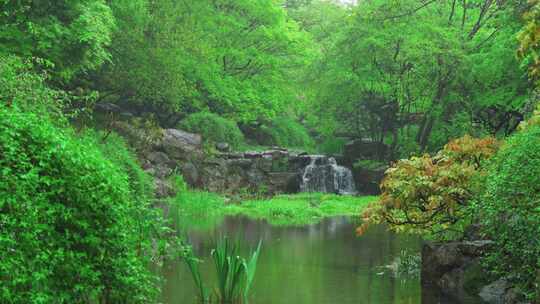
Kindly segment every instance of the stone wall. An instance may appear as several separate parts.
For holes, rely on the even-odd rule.
[[[225,153],[220,152],[204,153],[201,136],[174,129],[165,129],[162,139],[153,144],[151,148],[143,157],[143,168],[155,177],[159,197],[170,196],[174,190],[168,181],[175,172],[181,174],[190,186],[210,191],[223,193],[254,192],[269,194],[298,192],[301,178],[302,169],[309,163],[309,159],[305,153],[299,153],[277,148],[266,151],[257,152]]]

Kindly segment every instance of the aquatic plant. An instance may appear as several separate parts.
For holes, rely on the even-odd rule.
[[[199,299],[202,303],[206,303],[210,302],[209,292],[203,282],[199,267],[200,260],[197,258],[190,249],[184,257],[184,260],[189,269],[198,292]]]
[[[396,278],[417,278],[420,276],[422,259],[420,254],[416,252],[412,252],[408,250],[401,250],[399,256],[395,257],[394,259],[390,264],[378,267],[384,271],[378,273],[379,275],[388,274]]]
[[[239,242],[233,243],[227,238],[225,238],[217,244],[216,248],[211,251],[211,256],[214,262],[215,268],[217,274],[218,284],[213,298],[205,284],[200,273],[199,266],[200,261],[191,251],[183,258],[190,271],[198,292],[199,300],[203,303],[210,303],[214,302],[219,303],[247,303],[250,289],[255,276],[257,263],[260,252],[262,242],[260,241],[255,251],[251,253],[251,257],[247,260],[239,255]]]

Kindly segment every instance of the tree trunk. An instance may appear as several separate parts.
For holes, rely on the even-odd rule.
[[[425,119],[425,122],[423,126],[421,126],[417,139],[417,143],[418,143],[422,152],[424,152],[428,143],[429,138],[434,125],[434,119],[431,115],[429,117]]]

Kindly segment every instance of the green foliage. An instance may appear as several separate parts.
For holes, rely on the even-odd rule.
[[[488,253],[485,261],[490,269],[499,277],[505,277],[514,282],[525,293],[532,296],[535,291],[537,271],[540,267],[538,258],[540,254],[540,126],[531,126],[524,131],[518,133],[510,138],[495,156],[488,169],[488,173],[483,180],[483,191],[477,196],[476,203],[472,206],[471,211],[477,214],[487,238],[496,242]]]
[[[312,149],[314,145],[313,140],[304,126],[293,119],[283,116],[274,118],[269,127],[265,130],[269,136],[268,140],[271,145],[275,145],[283,147],[295,147],[299,148]]]
[[[325,138],[318,146],[318,151],[325,154],[341,154],[343,153],[343,149],[347,141],[344,139],[336,137],[331,137],[333,138]]]
[[[387,165],[386,163],[375,160],[363,159],[364,160],[359,160],[354,163],[353,166],[356,169],[360,169],[375,170],[379,168],[384,167]]]
[[[48,70],[52,70],[61,80],[70,80],[77,74],[95,69],[111,58],[107,48],[111,42],[111,33],[114,27],[114,20],[109,7],[104,0],[87,0],[37,1],[25,0],[23,1],[0,1],[0,8],[0,54],[14,54],[24,57],[33,57],[45,60],[43,67]]]
[[[438,151],[449,139],[459,137],[473,130],[472,123],[482,110],[493,106],[505,111],[519,111],[523,105],[527,94],[527,83],[515,57],[516,42],[515,37],[521,22],[519,14],[523,2],[477,1],[473,3],[458,1],[427,1],[415,0],[397,1],[362,1],[354,8],[331,8],[316,1],[312,4],[314,12],[297,18],[304,21],[305,27],[319,42],[321,51],[305,75],[307,97],[310,102],[306,107],[309,125],[317,128],[321,133],[354,138],[368,138],[390,144],[392,155],[408,156],[414,147],[408,144],[415,141],[419,151]],[[326,25],[323,21],[311,23],[308,17],[317,16],[315,8],[325,7],[324,11],[334,25]],[[329,13],[341,10],[341,19],[338,13]]]
[[[146,204],[154,199],[154,187],[152,177],[145,172],[141,167],[135,155],[126,144],[123,138],[114,133],[108,134],[103,131],[99,132],[91,130],[87,130],[82,139],[87,143],[93,145],[99,149],[103,154],[107,156],[107,160],[111,162],[117,167],[127,174],[130,191],[130,195],[133,201],[142,204]]]
[[[525,15],[526,22],[518,36],[520,44],[520,47],[518,53],[523,60],[525,65],[527,65],[529,69],[529,75],[533,80],[538,81],[540,74],[540,60],[538,44],[540,38],[538,34],[539,30],[538,21],[540,18],[540,1],[536,0],[529,0],[530,6]]]
[[[208,141],[216,143],[223,142],[230,144],[232,147],[237,148],[244,143],[244,138],[242,133],[235,122],[222,117],[216,114],[205,112],[200,112],[198,113],[192,114],[185,119],[180,123],[179,128],[191,132],[199,134],[202,136],[204,141],[208,142]]]
[[[482,171],[484,161],[492,156],[498,148],[498,142],[493,138],[475,139],[468,136],[449,142],[438,154],[432,157],[428,155],[398,161],[387,173],[381,184],[382,194],[379,201],[371,205],[363,214],[364,223],[357,231],[362,235],[370,224],[388,223],[390,229],[400,232],[404,231],[442,237],[454,233],[465,218],[465,208],[470,202],[476,190],[475,179]]]
[[[256,272],[256,268],[262,242],[260,241],[256,249],[252,252],[251,257],[247,260],[239,255],[239,243],[233,243],[227,238],[225,238],[218,243],[216,248],[211,251],[211,256],[213,260],[218,280],[218,286],[215,290],[215,303],[248,303],[249,292]],[[199,291],[199,296],[202,303],[212,302],[213,298],[209,296],[209,293],[203,282],[198,266],[200,261],[195,257],[193,253],[190,253],[185,260]]]
[[[317,193],[301,193],[294,195],[281,195],[265,200],[255,200],[245,201],[239,204],[227,206],[225,213],[235,215],[243,215],[257,219],[264,219],[273,225],[292,226],[301,226],[320,222],[324,217],[341,216],[351,216],[359,214],[368,204],[377,199],[372,196],[356,197]]]
[[[130,188],[130,177],[118,166],[106,159],[103,153],[94,146],[74,137],[68,129],[63,130],[53,126],[48,120],[31,113],[19,111],[15,106],[8,108],[2,105],[0,110],[0,213],[2,232],[0,239],[0,250],[3,254],[0,263],[0,303],[83,303],[94,302],[117,303],[121,302],[138,303],[149,303],[157,295],[156,278],[146,267],[153,249],[148,236],[160,230],[159,219],[149,206],[150,202],[135,200]],[[115,156],[115,162],[123,159]]]
[[[33,70],[33,64],[27,60],[23,60],[16,56],[11,55],[5,56],[0,55],[0,103],[6,105],[15,105],[23,110],[41,114],[45,116],[48,115],[54,115],[56,119],[61,119],[61,112],[63,105],[60,98],[65,97],[61,92],[49,88],[45,83],[45,75],[36,74]]]
[[[283,116],[274,118],[269,125],[262,126],[260,131],[263,135],[263,142],[259,143],[271,146],[276,146],[296,148],[313,149],[315,143],[304,126],[293,119]]]
[[[288,104],[297,101],[294,90],[295,83],[291,81],[292,67],[304,66],[305,46],[310,40],[286,15],[282,7],[275,1],[223,0],[216,1],[204,0],[187,3],[172,0],[156,1],[138,0],[134,1],[120,0],[111,4],[118,26],[113,43],[113,63],[104,68],[99,77],[103,90],[113,93],[119,102],[137,103],[154,110],[166,118],[179,112],[209,111],[233,117],[238,121],[246,122],[272,118]]]
[[[188,189],[180,174],[172,177],[175,179],[175,186],[177,193],[175,197],[170,199],[169,203],[170,209],[169,213],[172,221],[178,233],[183,233],[188,229],[194,230],[201,229],[199,230],[210,229],[215,226],[223,219],[224,198],[216,194],[207,192]]]
[[[195,256],[192,250],[190,250],[184,258],[184,261],[189,269],[198,292],[198,296],[201,303],[206,303],[210,302],[210,293],[208,289],[205,285],[199,267],[200,260]]]

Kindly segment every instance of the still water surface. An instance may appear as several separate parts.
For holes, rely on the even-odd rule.
[[[263,245],[251,294],[251,304],[373,304],[453,304],[458,302],[431,295],[428,298],[426,291],[422,292],[418,278],[396,278],[382,266],[392,263],[403,249],[419,253],[421,241],[417,238],[390,233],[383,227],[372,227],[363,237],[356,237],[354,230],[357,225],[346,217],[327,219],[318,224],[301,227],[278,227],[272,226],[263,221],[252,220],[241,217],[229,217],[213,229],[206,231],[190,231],[188,235],[197,255],[205,260],[201,267],[201,271],[206,280],[212,282],[211,286],[215,286],[214,268],[208,254],[215,245],[215,240],[222,236],[227,236],[233,239],[238,238],[247,246],[243,250],[246,257],[249,247],[255,248],[259,240],[263,239]],[[171,262],[164,265],[162,273],[166,280],[162,301],[167,304],[197,304],[195,289],[188,269],[182,262]],[[471,300],[465,303],[470,304],[479,302]]]

